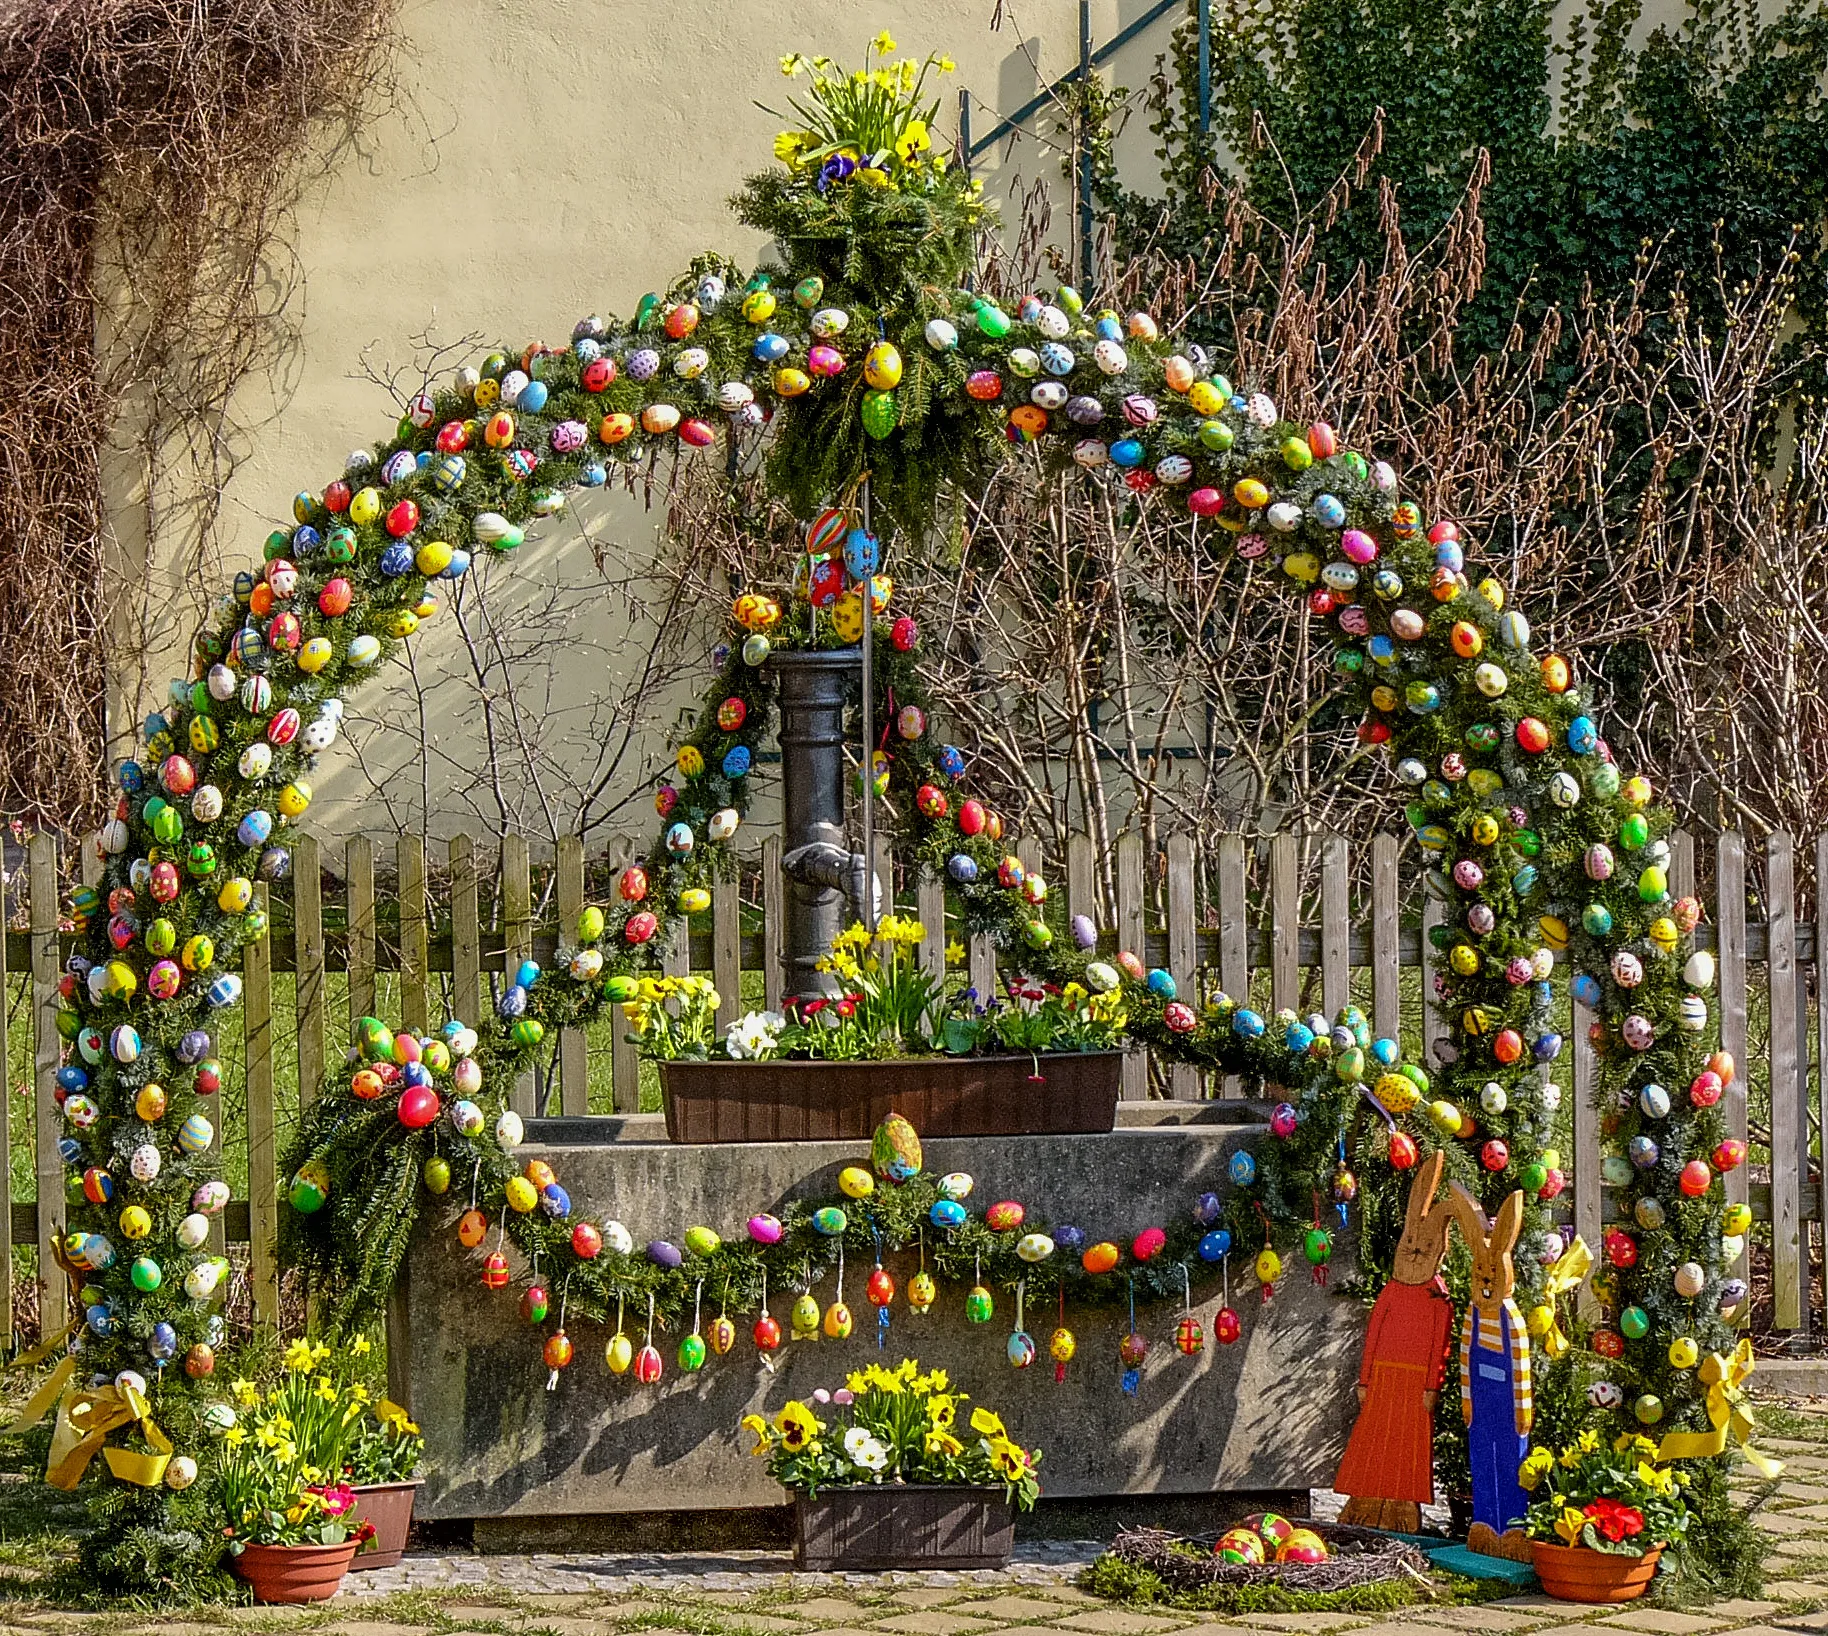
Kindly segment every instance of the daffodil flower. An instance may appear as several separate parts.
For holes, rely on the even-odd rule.
[[[998,1438],[1007,1436],[1004,1425],[996,1414],[981,1406],[973,1410],[970,1420],[971,1429],[986,1437]]]
[[[872,50],[879,55],[884,55],[894,52],[897,48],[896,42],[885,29],[878,34],[872,43]]]
[[[799,53],[793,52],[782,56],[779,60],[780,71],[784,77],[796,77],[806,68],[806,59]]]

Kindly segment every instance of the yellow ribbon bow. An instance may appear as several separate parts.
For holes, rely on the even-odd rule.
[[[46,1469],[46,1482],[63,1490],[74,1490],[99,1450],[116,1479],[148,1488],[160,1485],[173,1452],[173,1444],[150,1417],[145,1397],[131,1385],[83,1388],[72,1383],[77,1359],[67,1355],[35,1394],[9,1432],[25,1431],[40,1423],[55,1401],[57,1412]],[[105,1446],[109,1432],[136,1423],[153,1453]]]
[[[1532,1310],[1529,1328],[1545,1356],[1551,1359],[1559,1358],[1569,1350],[1571,1342],[1560,1324],[1558,1301],[1560,1297],[1577,1289],[1590,1271],[1593,1261],[1592,1252],[1581,1237],[1576,1236],[1557,1260],[1547,1269],[1542,1302]]]
[[[1755,1366],[1750,1339],[1742,1339],[1731,1356],[1713,1353],[1699,1366],[1699,1379],[1707,1386],[1706,1410],[1711,1430],[1706,1432],[1671,1432],[1665,1435],[1658,1449],[1658,1461],[1711,1458],[1726,1453],[1729,1438],[1738,1444],[1748,1463],[1766,1480],[1774,1480],[1783,1471],[1783,1463],[1754,1449],[1750,1440],[1756,1428],[1755,1417],[1740,1388]]]

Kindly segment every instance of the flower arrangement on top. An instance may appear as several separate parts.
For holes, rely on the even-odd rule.
[[[1533,1448],[1520,1467],[1519,1482],[1533,1496],[1525,1520],[1532,1541],[1636,1558],[1656,1548],[1681,1542],[1690,1514],[1682,1491],[1689,1477],[1658,1463],[1658,1443],[1640,1434],[1622,1434],[1608,1444],[1591,1428],[1558,1454],[1544,1447]]]
[[[873,1363],[849,1374],[843,1388],[812,1392],[812,1403],[792,1400],[770,1422],[757,1413],[746,1416],[741,1424],[756,1435],[754,1455],[767,1458],[769,1472],[783,1487],[815,1496],[825,1487],[888,1482],[1003,1487],[1008,1501],[1019,1511],[1031,1510],[1041,1488],[1036,1474],[1042,1455],[1012,1440],[999,1416],[981,1406],[970,1411],[968,1440],[959,1434],[959,1417],[969,1397],[955,1390],[943,1368],[923,1372],[917,1360],[905,1359],[892,1370]]]
[[[838,993],[789,1004],[787,1012],[751,1011],[729,1024],[720,1043],[714,1020],[721,996],[705,978],[692,976],[642,978],[636,1000],[623,1009],[642,1054],[661,1061],[704,1060],[716,1055],[753,1062],[786,1057],[827,1060],[871,1060],[931,1053],[967,1055],[983,1051],[1028,1053],[1114,1050],[1121,1045],[1127,1018],[1120,991],[1091,992],[1081,983],[1012,982],[1007,999],[982,1000],[974,988],[952,986],[944,973],[922,967],[915,954],[927,935],[919,920],[886,913],[872,930],[857,922],[842,932],[818,968],[842,980]],[[957,965],[964,952],[956,943],[947,950],[947,964]]]
[[[788,101],[799,128],[783,130],[775,137],[774,155],[794,173],[813,172],[818,194],[851,180],[862,186],[882,189],[919,188],[929,191],[942,184],[947,170],[946,156],[932,151],[931,129],[939,100],[922,101],[929,75],[951,73],[955,66],[951,58],[932,53],[918,65],[911,59],[890,62],[897,43],[883,30],[866,46],[865,68],[846,72],[829,57],[789,53],[781,59],[781,71],[787,78],[810,77],[810,95]]]

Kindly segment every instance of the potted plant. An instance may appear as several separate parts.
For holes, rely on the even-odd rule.
[[[1013,1441],[997,1415],[979,1406],[959,1425],[968,1397],[953,1389],[944,1370],[924,1371],[909,1358],[890,1370],[874,1363],[850,1374],[843,1388],[813,1392],[811,1402],[790,1401],[771,1422],[754,1413],[742,1422],[757,1437],[753,1453],[768,1460],[770,1474],[795,1496],[797,1563],[803,1570],[877,1570],[911,1567],[961,1569],[1005,1566],[1013,1543],[1013,1512],[1031,1509],[1040,1489],[1036,1474],[1041,1455]]]
[[[1099,1132],[1113,1127],[1125,1019],[1119,992],[1091,993],[1082,984],[1011,983],[1007,996],[984,1004],[971,988],[956,988],[915,958],[926,931],[916,919],[886,913],[872,930],[856,923],[841,933],[818,968],[836,981],[836,993],[802,999],[784,1012],[751,1012],[731,1024],[720,1042],[713,1028],[717,997],[703,978],[642,978],[626,1011],[638,1048],[661,1063],[669,1138],[682,1142],[864,1138],[892,1111],[930,1134],[974,1135]]]
[[[215,1468],[214,1491],[235,1572],[248,1581],[257,1599],[268,1604],[321,1601],[335,1594],[357,1551],[373,1539],[374,1528],[354,1514],[355,1494],[341,1476],[353,1428],[367,1408],[367,1393],[356,1383],[340,1382],[323,1367],[331,1353],[323,1344],[296,1339],[287,1348],[281,1378],[266,1390],[243,1378],[232,1387],[241,1414],[223,1434],[223,1447]]]
[[[424,1451],[424,1441],[417,1426],[400,1406],[384,1399],[364,1411],[348,1451],[346,1477],[355,1494],[354,1518],[374,1526],[373,1548],[359,1554],[351,1566],[355,1571],[392,1566],[400,1562],[409,1536],[417,1490],[423,1481],[414,1475]]]
[[[1520,1482],[1533,1496],[1525,1518],[1535,1569],[1546,1593],[1559,1599],[1587,1603],[1616,1603],[1636,1599],[1647,1591],[1664,1548],[1681,1540],[1689,1519],[1679,1474],[1657,1463],[1657,1445],[1641,1435],[1624,1435],[1607,1445],[1590,1429],[1562,1452],[1534,1448],[1519,1470]]]

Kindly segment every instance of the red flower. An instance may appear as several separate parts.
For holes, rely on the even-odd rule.
[[[833,1009],[840,1018],[847,1019],[855,1015],[858,1004],[858,996],[847,994],[838,998],[833,1005]]]
[[[1638,1510],[1603,1496],[1598,1498],[1583,1510],[1582,1515],[1589,1519],[1607,1540],[1616,1543],[1642,1532],[1644,1524],[1643,1516]]]
[[[829,1002],[825,997],[819,997],[802,1002],[800,1008],[802,1016],[810,1018],[826,1008]]]

